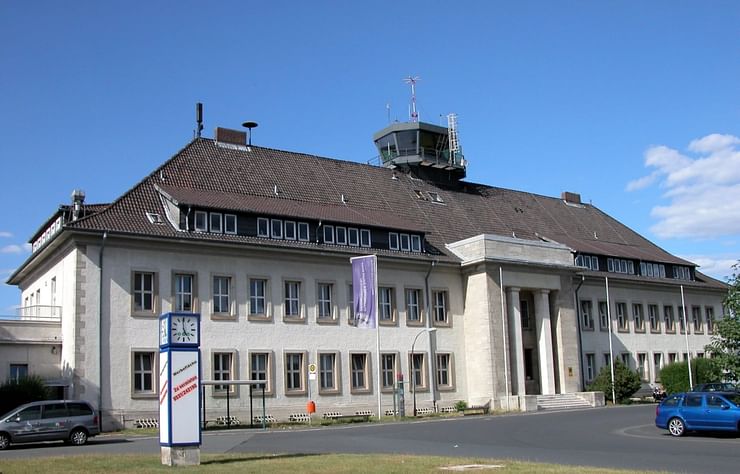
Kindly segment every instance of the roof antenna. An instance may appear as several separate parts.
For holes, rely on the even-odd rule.
[[[258,123],[257,123],[253,121],[247,121],[242,124],[243,127],[248,129],[249,133],[248,134],[248,146],[251,147],[251,143],[252,129],[258,127]]]
[[[196,105],[196,123],[197,121],[196,136],[197,138],[201,138],[201,132],[203,129],[203,104],[199,102]]]
[[[409,76],[403,80],[404,82],[411,85],[411,90],[412,94],[411,101],[411,109],[410,116],[411,122],[418,122],[418,115],[416,107],[415,87],[416,83],[420,80],[419,76]]]

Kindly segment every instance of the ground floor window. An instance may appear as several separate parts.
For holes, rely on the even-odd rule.
[[[213,355],[213,366],[212,368],[213,380],[220,381],[228,381],[233,379],[232,375],[233,373],[233,353],[229,352],[215,352]],[[214,393],[225,394],[228,389],[231,394],[234,390],[234,386],[224,385],[214,385]]]
[[[154,394],[154,388],[155,378],[154,365],[156,358],[156,353],[153,351],[137,351],[133,353],[133,392],[135,395],[146,394]]]
[[[365,392],[370,391],[368,363],[368,354],[364,353],[350,353],[351,375],[351,390],[354,392]]]
[[[593,381],[595,377],[595,355],[591,353],[586,354],[586,380],[589,382]]]
[[[17,382],[21,379],[28,377],[28,364],[10,364],[10,380]]]
[[[454,377],[453,358],[451,353],[436,353],[436,368],[437,388],[440,390],[450,390],[454,389]]]

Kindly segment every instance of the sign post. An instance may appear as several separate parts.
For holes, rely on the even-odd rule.
[[[200,358],[200,315],[196,313],[167,313],[160,316],[159,321],[160,350],[159,357],[159,396],[161,461],[163,465],[176,466],[200,465],[201,427],[200,411],[201,401]]]

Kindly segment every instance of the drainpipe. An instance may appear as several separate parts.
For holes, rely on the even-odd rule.
[[[102,363],[103,351],[102,347],[103,341],[103,331],[102,327],[103,317],[103,269],[104,253],[107,236],[107,231],[104,231],[102,235],[102,239],[99,257],[99,310],[98,321],[99,343],[98,365],[99,383],[98,409],[99,413],[98,422],[100,431],[102,432],[102,424],[103,413],[102,409],[103,399],[103,384]]]
[[[437,390],[436,377],[436,360],[435,356],[436,348],[436,335],[429,331],[430,361],[429,365],[430,369],[430,385],[432,400],[435,413],[436,411],[436,404],[437,398],[436,394]],[[433,260],[425,276],[426,309],[426,328],[432,328],[431,313],[431,300],[429,288],[429,278],[431,273],[437,262],[436,260]]]
[[[581,317],[580,312],[581,310],[579,300],[579,291],[585,281],[585,276],[581,274],[581,280],[575,290],[574,294],[575,298],[576,320],[578,330],[579,358],[580,364],[583,364],[583,360],[584,352],[583,354],[582,333],[582,329],[580,317]],[[585,374],[583,370],[580,370],[581,386],[583,391],[587,390],[586,389]],[[593,314],[590,316],[593,317]]]

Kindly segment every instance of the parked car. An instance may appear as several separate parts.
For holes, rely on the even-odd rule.
[[[98,415],[88,402],[76,400],[49,400],[30,403],[20,406],[0,417],[0,450],[5,449],[12,443],[19,443],[54,440],[63,440],[75,445],[85,445],[89,438],[99,434]]]
[[[716,382],[712,383],[696,384],[691,390],[691,392],[712,392],[716,391],[727,392],[734,392],[738,391],[737,387],[731,383],[726,383]]]
[[[656,407],[655,423],[658,428],[667,429],[672,436],[682,436],[688,431],[740,431],[740,393],[734,392],[688,392],[670,395]]]

